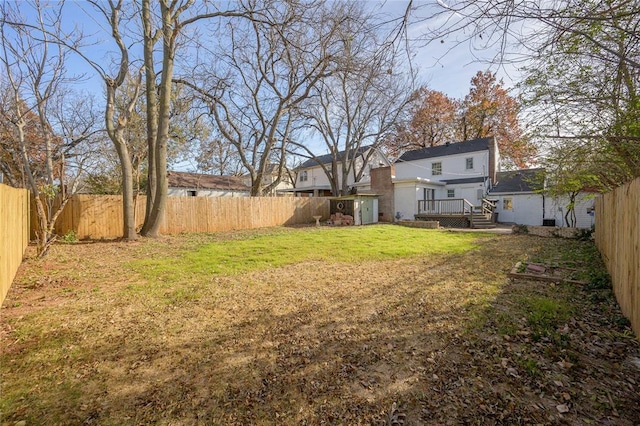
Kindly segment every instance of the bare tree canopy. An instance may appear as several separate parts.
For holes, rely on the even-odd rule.
[[[88,147],[98,132],[91,97],[86,97],[82,100],[71,88],[78,77],[67,73],[66,63],[69,52],[54,41],[62,32],[60,25],[61,6],[43,9],[39,2],[27,3],[36,23],[29,27],[8,23],[24,21],[17,7],[7,2],[1,5],[0,36],[2,47],[0,54],[2,101],[0,105],[0,125],[2,141],[0,145],[0,170],[8,176],[9,183],[29,188],[34,197],[38,221],[36,233],[38,242],[38,256],[44,256],[55,239],[54,230],[55,222],[71,195],[76,191],[80,177],[85,170],[92,150]],[[71,44],[83,36],[78,34]],[[71,105],[66,103],[76,101]]]
[[[281,3],[274,1],[264,5],[264,10],[258,13],[249,8],[245,10],[247,17],[232,19],[220,30],[228,35],[230,40],[219,37],[220,42],[230,42],[234,49],[218,46],[210,60],[199,65],[190,78],[181,78],[178,83],[187,85],[200,97],[204,110],[214,119],[222,138],[235,147],[241,162],[251,178],[252,196],[267,193],[281,181],[285,172],[287,145],[296,127],[301,103],[310,96],[312,89],[335,70],[336,32],[346,13],[346,6],[322,1]],[[271,164],[278,164],[278,178],[265,185],[263,177]]]
[[[382,32],[376,19],[359,4],[353,3],[348,6],[345,17],[338,28],[336,44],[335,71],[314,87],[309,98],[304,103],[302,112],[308,131],[305,135],[308,139],[319,138],[332,158],[328,163],[317,161],[329,179],[333,195],[348,193],[348,177],[352,176],[354,182],[359,182],[366,170],[367,158],[360,162],[356,161],[366,145],[374,149],[365,151],[372,156],[389,133],[407,105],[412,91],[413,76],[407,73],[402,52],[391,34]],[[303,157],[317,159],[316,154],[308,144],[295,142],[294,146]]]

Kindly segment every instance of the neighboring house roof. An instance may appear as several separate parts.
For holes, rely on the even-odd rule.
[[[487,137],[470,140],[431,147],[405,152],[396,162],[402,162],[453,155],[480,151],[489,149],[493,137]]]
[[[545,172],[543,168],[536,168],[534,169],[526,169],[513,171],[497,172],[497,182],[489,191],[491,194],[500,193],[536,192],[543,189],[544,185],[543,179],[541,179],[541,174]]]
[[[314,158],[310,158],[300,165],[297,169],[303,169],[316,167],[322,164],[326,164],[331,163],[333,158],[332,154],[325,154]],[[351,150],[355,155],[351,154],[351,158],[354,158],[364,154],[371,148],[371,144],[366,146],[362,146],[355,150]],[[340,162],[344,161],[346,150],[340,151],[337,155],[337,161]]]
[[[203,189],[224,190],[243,191],[250,191],[250,187],[243,183],[242,178],[237,176],[226,176],[203,174],[182,172],[168,171],[168,187]]]
[[[448,184],[460,184],[477,183],[481,183],[485,182],[488,178],[489,177],[485,177],[479,176],[481,177],[475,177],[467,178],[453,179],[445,180],[441,181],[444,182]]]

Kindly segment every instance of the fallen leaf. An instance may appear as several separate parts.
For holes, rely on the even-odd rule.
[[[570,412],[569,411],[569,407],[565,404],[560,404],[556,406],[556,408],[558,411],[558,412],[562,414]]]

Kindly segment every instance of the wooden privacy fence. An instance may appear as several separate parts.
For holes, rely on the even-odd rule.
[[[596,243],[611,276],[615,294],[622,311],[630,320],[636,336],[640,337],[640,177],[596,199]]]
[[[264,197],[169,197],[160,232],[167,235],[189,232],[212,232],[309,223],[315,223],[313,216],[319,215],[325,218],[329,218],[329,200],[324,198]],[[68,202],[56,223],[56,233],[62,236],[73,230],[79,239],[109,239],[121,237],[123,225],[122,200],[120,196],[75,195]],[[136,222],[138,227],[142,226],[146,205],[146,197],[142,196],[137,198],[136,209]]]
[[[0,183],[0,304],[2,304],[12,282],[16,272],[22,261],[25,250],[29,241],[29,191],[25,189],[20,189],[12,188]]]

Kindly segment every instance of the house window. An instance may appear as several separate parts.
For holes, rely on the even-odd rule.
[[[188,190],[187,192],[187,196],[189,196],[196,197],[197,195],[197,191],[193,190]]]
[[[503,210],[512,210],[513,208],[512,198],[504,198],[503,201]]]
[[[450,198],[455,198],[455,190],[453,189],[448,189],[447,192],[447,197]]]
[[[473,165],[473,157],[469,157],[471,158],[466,158],[466,169],[468,170],[472,170],[474,168]]]
[[[300,182],[304,182],[308,180],[308,172],[306,171],[301,171],[300,174]]]
[[[440,162],[434,162],[436,163],[432,163],[432,174],[433,176],[438,175],[442,175],[442,163]]]

